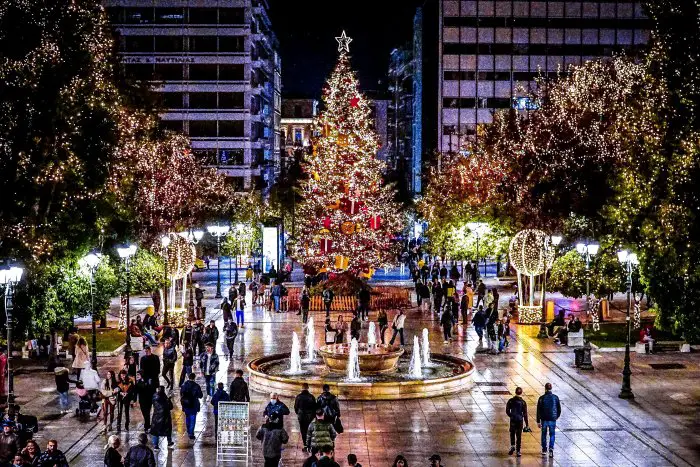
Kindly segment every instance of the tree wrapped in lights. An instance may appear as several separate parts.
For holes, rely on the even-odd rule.
[[[375,157],[379,146],[376,135],[372,128],[369,101],[358,91],[358,84],[346,53],[342,52],[322,97],[327,108],[316,121],[316,130],[320,135],[314,142],[313,151],[303,166],[309,178],[302,185],[303,202],[299,205],[297,236],[292,247],[292,257],[306,265],[318,269],[325,268],[337,272],[349,270],[353,272],[366,271],[394,261],[397,250],[392,240],[393,234],[401,230],[401,218],[398,205],[394,201],[394,190],[383,183],[382,176],[386,165]]]

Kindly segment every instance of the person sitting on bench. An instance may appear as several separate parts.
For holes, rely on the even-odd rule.
[[[548,330],[549,336],[555,336],[559,329],[557,328],[566,326],[565,317],[565,313],[562,309],[555,319],[547,326]]]
[[[563,345],[568,345],[568,333],[576,333],[580,331],[582,326],[581,321],[573,314],[569,316],[569,321],[566,326],[560,327],[555,336],[555,341]]]
[[[639,342],[644,343],[648,343],[649,353],[653,353],[653,346],[655,341],[652,336],[652,328],[649,324],[641,328]]]

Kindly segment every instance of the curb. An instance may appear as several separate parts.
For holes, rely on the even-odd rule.
[[[109,352],[97,352],[97,357],[113,357],[118,355],[124,351],[125,345],[126,344],[123,344],[113,351]]]

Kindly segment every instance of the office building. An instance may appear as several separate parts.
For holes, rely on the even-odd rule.
[[[128,74],[134,78],[149,82],[160,97],[162,126],[189,135],[194,153],[208,165],[215,167],[232,178],[233,184],[238,190],[261,189],[264,194],[273,182],[279,170],[281,109],[281,66],[277,43],[268,14],[268,0],[105,0],[108,14],[118,33],[122,61]]]

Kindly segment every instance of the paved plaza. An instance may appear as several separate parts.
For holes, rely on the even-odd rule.
[[[476,352],[476,334],[460,325],[455,341],[444,346],[439,323],[431,316],[414,309],[407,312],[407,343],[424,328],[430,329],[432,351],[467,356],[475,362],[474,388],[461,394],[430,399],[387,402],[341,402],[345,432],[337,438],[336,458],[343,466],[348,453],[355,452],[363,466],[390,466],[396,454],[403,454],[412,466],[427,466],[430,454],[439,453],[445,466],[490,465],[631,466],[700,465],[700,358],[697,354],[632,355],[632,385],[637,399],[631,402],[618,399],[623,354],[619,352],[593,353],[594,372],[585,372],[574,369],[572,349],[536,339],[537,327],[514,327],[512,343],[505,354],[492,355]],[[73,466],[101,466],[105,439],[93,417],[80,421],[74,414],[59,415],[53,375],[34,371],[16,377],[18,400],[24,412],[39,416],[41,427],[38,437],[41,445],[49,438],[56,438]],[[230,361],[223,358],[223,336],[216,347],[222,359],[217,380],[229,384],[235,371],[252,358],[291,350],[291,332],[302,333],[300,317],[293,313],[279,314],[266,312],[257,307],[246,312],[246,325],[236,341],[236,357]],[[211,405],[197,418],[196,441],[190,441],[186,435],[184,418],[176,391],[173,415],[175,448],[157,452],[158,465],[205,466],[216,465],[216,452]],[[562,403],[563,416],[559,419],[554,460],[541,457],[539,441],[540,432],[535,423],[536,402],[546,382],[551,382]],[[505,404],[517,386],[523,387],[533,433],[523,435],[523,458],[508,457],[508,420],[505,414]],[[298,466],[305,459],[296,417],[290,415],[285,422],[290,440],[283,454],[283,465]],[[251,415],[253,435],[258,426],[269,395],[252,393]],[[133,444],[143,425],[139,410],[133,409],[131,431],[120,433],[123,440]],[[252,440],[250,466],[262,465],[260,442]],[[100,358],[100,369],[121,367],[121,358]],[[649,363],[679,363],[685,368],[672,370],[654,370]],[[317,336],[321,344],[323,315],[316,312]],[[222,328],[220,312],[210,305],[217,327]],[[290,407],[294,400],[282,400]]]

